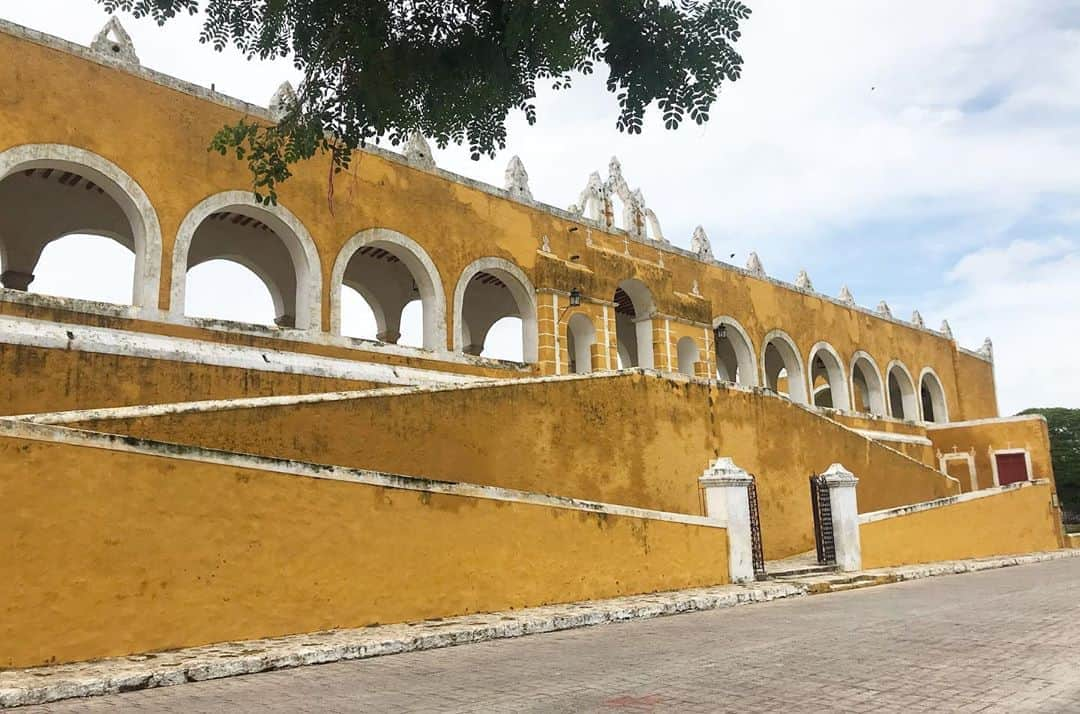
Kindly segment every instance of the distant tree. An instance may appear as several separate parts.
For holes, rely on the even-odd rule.
[[[324,151],[332,156],[335,172],[347,166],[353,149],[384,138],[397,145],[417,130],[443,147],[452,142],[467,144],[474,160],[505,147],[508,112],[520,109],[530,124],[536,122],[536,81],[550,81],[556,89],[570,87],[574,73],[590,74],[599,62],[610,67],[607,89],[616,95],[620,107],[615,127],[629,133],[641,133],[646,109],[656,102],[667,128],[677,128],[685,117],[704,124],[724,80],[737,80],[743,60],[733,47],[750,10],[739,0],[152,0],[96,0],[111,12],[122,10],[163,23],[179,14],[206,13],[200,40],[220,50],[231,44],[250,58],[291,57],[304,76],[295,105],[277,127],[243,121],[220,130],[210,148],[248,162],[259,200],[275,202],[277,185],[290,177],[290,165]]]
[[[1067,523],[1080,523],[1080,409],[1054,408],[1027,409],[1021,414],[1040,414],[1046,418],[1048,427],[1052,456],[1052,463],[1059,496]]]

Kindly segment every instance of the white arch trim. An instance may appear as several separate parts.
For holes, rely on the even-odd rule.
[[[774,340],[779,340],[788,348],[790,357],[794,360],[798,374],[793,375],[782,352],[781,355],[788,373],[787,377],[790,400],[803,404],[809,404],[809,394],[807,386],[806,370],[803,363],[800,351],[792,338],[785,332],[779,329],[775,329],[766,334],[761,344],[760,363],[763,386],[768,387],[768,376],[765,361],[769,344]]]
[[[39,168],[66,166],[98,185],[119,205],[130,222],[134,238],[135,263],[133,293],[133,304],[145,312],[156,312],[158,305],[161,277],[162,249],[161,229],[155,209],[139,184],[129,175],[112,162],[96,154],[77,147],[60,144],[26,144],[0,152],[0,180],[18,171]]]
[[[453,331],[453,348],[455,352],[463,352],[466,345],[463,320],[463,308],[465,293],[470,281],[480,272],[502,272],[511,279],[504,281],[514,298],[522,321],[523,341],[523,362],[534,363],[538,361],[538,335],[536,293],[530,280],[518,266],[504,259],[493,257],[485,257],[475,261],[465,268],[456,285],[454,296]]]
[[[921,419],[921,409],[919,404],[920,398],[917,384],[905,364],[898,360],[893,360],[888,364],[885,374],[885,381],[884,386],[889,416],[893,416],[893,407],[891,391],[888,381],[894,369],[899,369],[907,380],[907,384],[910,388],[910,392],[904,390],[904,384],[900,383],[904,419],[915,421]]]
[[[425,349],[440,351],[446,350],[446,309],[445,290],[438,270],[428,253],[416,242],[403,234],[387,228],[372,228],[357,233],[344,245],[336,258],[331,277],[330,292],[330,317],[332,334],[341,335],[341,289],[348,266],[355,254],[362,248],[373,243],[384,243],[396,246],[403,250],[393,253],[403,262],[417,284],[423,306],[423,345]],[[378,309],[372,302],[367,300],[374,310]]]
[[[227,191],[208,197],[189,212],[181,224],[173,251],[169,314],[172,319],[182,320],[184,316],[187,271],[190,247],[196,231],[207,217],[215,213],[238,207],[245,209],[272,229],[284,243],[293,261],[296,283],[296,329],[321,331],[321,305],[322,283],[321,267],[317,248],[311,235],[295,215],[281,205],[259,205],[250,191]],[[272,294],[276,287],[268,286]]]
[[[754,344],[749,335],[740,323],[733,317],[725,315],[714,318],[712,325],[714,333],[721,324],[734,330],[741,338],[742,344],[734,348],[740,369],[740,378],[738,382],[741,386],[754,387],[759,386],[759,371],[754,349]]]
[[[889,416],[888,408],[887,385],[883,378],[880,368],[872,356],[867,352],[860,350],[853,354],[849,368],[849,391],[852,401],[852,411],[858,411],[853,398],[856,393],[854,382],[857,366],[860,360],[865,360],[870,366],[872,370],[871,376],[876,379],[877,391],[873,391],[873,385],[866,384],[870,392],[867,396],[870,413],[879,416]]]
[[[809,350],[807,376],[810,393],[814,393],[813,363],[819,352],[824,352],[830,355],[834,361],[832,365],[826,360],[822,360],[825,365],[828,384],[831,389],[833,408],[841,410],[851,410],[853,404],[843,361],[834,347],[826,341],[820,341]]]
[[[934,404],[935,423],[945,423],[949,421],[947,400],[945,395],[944,386],[940,378],[932,367],[924,367],[920,373],[918,385],[918,400],[920,417],[922,421],[926,422],[926,415],[922,413],[922,403],[921,392],[924,379],[928,376],[932,377],[937,386],[937,395],[931,389],[931,398]]]

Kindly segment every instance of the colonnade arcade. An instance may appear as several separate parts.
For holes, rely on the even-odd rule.
[[[521,359],[555,373],[580,373],[626,367],[655,368],[775,391],[801,404],[908,420],[948,421],[948,408],[941,380],[929,366],[914,374],[898,359],[887,362],[884,369],[864,350],[845,355],[823,340],[804,353],[785,330],[771,329],[756,343],[735,317],[719,316],[709,325],[659,314],[654,294],[642,279],[627,276],[609,296],[581,298],[534,286],[522,268],[499,256],[477,258],[454,277],[452,294],[429,252],[415,240],[392,229],[375,227],[359,231],[342,246],[334,259],[329,288],[329,329],[334,336],[342,333],[342,291],[353,290],[363,298],[374,316],[376,341],[391,344],[399,342],[403,311],[418,304],[422,326],[421,348],[438,354],[481,355],[494,324],[511,317],[520,322]],[[161,232],[154,208],[134,179],[101,157],[69,146],[33,145],[0,152],[0,281],[6,289],[29,290],[42,252],[50,243],[74,234],[110,238],[134,253],[130,303],[147,315],[186,321],[190,270],[212,261],[228,261],[249,270],[267,288],[278,327],[314,332],[322,331],[323,275],[316,241],[287,207],[256,205],[249,191],[229,191],[209,196],[192,208],[181,224],[172,248],[168,312],[157,316],[162,277]]]

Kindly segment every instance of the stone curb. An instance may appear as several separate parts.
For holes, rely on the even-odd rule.
[[[49,703],[65,699],[98,696],[303,666],[397,654],[598,625],[806,596],[812,590],[811,577],[804,582],[758,583],[747,586],[731,585],[542,607],[414,623],[332,631],[213,645],[172,651],[29,669],[0,671],[0,708]],[[995,558],[947,562],[863,571],[862,575],[881,576],[889,583],[1079,557],[1080,549]]]

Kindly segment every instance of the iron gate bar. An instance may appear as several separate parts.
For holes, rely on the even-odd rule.
[[[752,543],[752,551],[753,569],[756,580],[764,580],[766,576],[766,570],[759,511],[758,496],[756,486],[756,480],[752,480],[748,486],[748,497]]]
[[[831,509],[831,501],[828,486],[823,476],[815,475],[810,477],[811,497],[814,522],[815,541],[818,563],[822,565],[836,565],[836,554]]]

